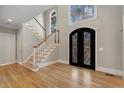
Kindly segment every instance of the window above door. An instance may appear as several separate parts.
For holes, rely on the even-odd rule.
[[[96,6],[92,5],[70,5],[69,8],[69,24],[77,23],[78,22],[83,21],[86,20],[84,21],[89,20],[95,18],[97,15],[97,10]]]

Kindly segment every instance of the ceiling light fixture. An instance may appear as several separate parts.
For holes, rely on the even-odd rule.
[[[12,22],[12,19],[8,19],[8,22]]]

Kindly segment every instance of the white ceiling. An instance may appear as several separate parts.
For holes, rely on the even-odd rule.
[[[0,26],[5,27],[11,28],[13,29],[17,29],[22,23],[26,22],[39,14],[52,7],[51,5],[0,5]],[[7,19],[11,19],[13,20],[9,25],[8,23]]]

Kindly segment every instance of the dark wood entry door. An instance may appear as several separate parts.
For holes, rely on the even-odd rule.
[[[80,28],[75,30],[70,34],[69,38],[70,42],[70,47],[69,45],[70,49],[70,55],[69,57],[70,65],[78,66],[87,68],[91,69],[95,69],[95,30],[90,28]]]

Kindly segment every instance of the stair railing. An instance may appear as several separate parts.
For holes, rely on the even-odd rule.
[[[45,27],[43,26],[42,25],[35,17],[34,19],[43,30],[44,30],[45,34],[45,40],[47,37],[47,31]]]
[[[35,17],[34,19],[45,32],[45,39],[41,41],[41,42],[36,45],[33,46],[33,50],[34,48],[33,53],[33,66],[35,69],[37,62],[37,57],[36,53],[38,53],[38,52],[41,48],[43,43],[44,45],[44,43],[47,44],[47,40],[51,37],[54,36],[54,43],[58,44],[57,43],[59,44],[59,30],[54,31],[54,32],[47,36],[47,32],[46,28],[43,27],[41,23],[40,25],[40,23]]]

